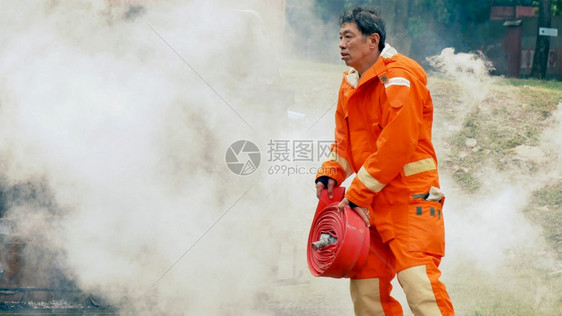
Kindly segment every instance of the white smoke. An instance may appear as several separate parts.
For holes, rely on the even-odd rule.
[[[481,101],[487,96],[489,89],[489,84],[494,81],[489,75],[490,71],[494,69],[493,64],[480,52],[479,54],[471,53],[459,53],[455,54],[454,48],[444,48],[440,55],[430,57],[426,58],[430,65],[436,69],[443,75],[459,83],[459,86],[464,93],[464,97],[470,97],[476,101]]]
[[[481,184],[476,192],[469,193],[458,185],[445,167],[441,168],[441,185],[446,194],[445,220],[447,244],[447,254],[443,262],[443,278],[455,295],[455,288],[463,289],[471,288],[475,291],[488,291],[488,296],[475,295],[461,296],[453,299],[460,311],[486,309],[491,305],[500,306],[515,304],[528,307],[533,312],[554,310],[559,289],[554,281],[543,282],[539,275],[556,273],[560,263],[547,244],[541,227],[524,214],[530,206],[532,194],[546,185],[560,180],[559,172],[561,164],[557,135],[562,125],[558,109],[548,121],[549,127],[542,131],[540,146],[521,145],[513,149],[511,157],[502,158],[506,163],[506,167],[500,171],[492,160],[481,160],[478,169],[468,170]],[[481,54],[454,53],[452,48],[442,50],[441,55],[428,58],[433,67],[439,70],[430,80],[430,88],[433,95],[445,94],[448,98],[438,97],[442,102],[434,103],[436,115],[433,132],[437,151],[442,163],[459,163],[484,149],[478,146],[475,139],[466,139],[467,150],[456,157],[449,144],[466,122],[467,116],[476,113],[471,119],[484,117],[505,104],[498,104],[496,97],[498,91],[491,88],[499,80],[488,75],[491,65]],[[452,90],[439,91],[446,86],[439,84],[442,76],[454,85]],[[553,172],[539,173],[528,167],[533,164]],[[486,130],[477,130],[480,136],[485,136]],[[472,291],[458,291],[464,295]],[[522,291],[531,295],[521,295]],[[504,308],[503,312],[511,313]]]
[[[193,1],[185,3],[141,1],[139,6],[99,1],[51,1],[39,3],[14,1],[4,2],[0,19],[3,32],[0,69],[5,76],[0,80],[0,150],[2,154],[3,174],[8,186],[44,178],[50,192],[42,192],[58,210],[37,207],[26,201],[14,201],[5,217],[16,223],[18,233],[28,242],[49,248],[59,254],[60,264],[82,290],[93,293],[128,314],[180,313],[221,315],[228,309],[238,312],[258,310],[268,302],[260,298],[263,282],[271,272],[271,253],[265,241],[274,229],[256,230],[263,225],[270,225],[263,208],[244,201],[257,199],[255,192],[277,198],[254,183],[255,179],[237,177],[226,168],[224,157],[226,149],[233,141],[255,136],[268,116],[277,113],[281,109],[258,109],[267,92],[253,90],[277,79],[275,51],[266,51],[270,44],[257,10],[239,10],[219,2]]]

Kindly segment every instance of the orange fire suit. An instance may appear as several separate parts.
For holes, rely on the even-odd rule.
[[[317,175],[317,180],[321,177],[332,177],[338,185],[355,172],[356,176],[346,192],[347,199],[360,207],[369,208],[371,228],[371,250],[366,264],[357,275],[351,277],[351,293],[356,315],[402,315],[401,305],[390,296],[391,287],[390,282],[397,273],[399,281],[406,294],[409,306],[416,315],[454,315],[453,308],[444,284],[439,281],[440,273],[438,267],[444,252],[443,197],[438,200],[427,200],[430,189],[439,187],[436,155],[431,140],[433,113],[432,99],[426,86],[427,78],[424,69],[413,60],[401,54],[387,44],[375,64],[360,77],[354,68],[344,74],[340,89],[336,117],[335,142],[328,160],[324,162]]]

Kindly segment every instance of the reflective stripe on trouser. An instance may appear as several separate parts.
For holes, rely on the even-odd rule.
[[[398,273],[398,279],[406,295],[407,300],[411,310],[416,316],[437,315],[454,315],[454,310],[445,286],[439,279],[441,274],[438,268],[442,257],[420,252],[413,252],[405,251],[398,240],[393,240],[388,243],[396,259],[396,266]]]
[[[356,315],[379,315],[368,312],[372,310],[377,312],[382,307],[385,313],[380,315],[402,315],[402,309],[399,303],[390,296],[391,288],[390,281],[395,277],[395,271],[398,271],[398,278],[406,294],[409,306],[416,316],[421,315],[454,315],[453,307],[444,284],[439,281],[441,274],[438,268],[441,260],[440,256],[422,252],[409,251],[408,234],[401,233],[394,239],[384,244],[377,230],[372,225],[370,230],[371,236],[370,249],[366,265],[357,273],[351,276],[351,293]],[[371,302],[378,297],[378,302]],[[375,285],[372,280],[377,280]]]
[[[352,299],[354,306],[355,315],[385,315],[382,305],[380,295],[380,284],[378,278],[372,279],[350,279],[350,290]]]
[[[432,285],[426,271],[426,266],[417,266],[405,270],[398,273],[398,278],[406,295],[410,308],[415,315],[433,316],[433,315],[437,316],[442,315],[437,304],[437,301],[433,292]]]

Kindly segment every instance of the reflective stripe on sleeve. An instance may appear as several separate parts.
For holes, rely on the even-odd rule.
[[[406,164],[403,168],[405,175],[405,176],[409,176],[417,174],[423,172],[437,169],[435,162],[432,158],[429,158],[417,161]]]
[[[357,178],[370,190],[376,193],[380,192],[385,186],[385,184],[380,183],[380,182],[370,175],[364,167],[361,167],[361,168],[357,174]]]
[[[335,152],[331,152],[327,158],[328,161],[334,161],[338,163],[345,171],[346,172],[346,176],[350,176],[353,172],[351,169],[350,165],[347,160],[339,155]]]
[[[410,87],[410,82],[408,79],[401,77],[392,77],[394,78],[389,78],[384,84],[385,88],[389,88],[388,87],[393,85],[404,86]]]

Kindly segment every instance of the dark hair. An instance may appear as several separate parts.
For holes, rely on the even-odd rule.
[[[346,12],[339,18],[340,27],[347,23],[355,23],[360,31],[364,37],[370,36],[371,34],[375,33],[379,34],[380,38],[379,47],[380,52],[384,48],[386,35],[385,28],[385,24],[383,20],[380,16],[379,10],[375,9],[369,9],[360,7],[356,7]]]

